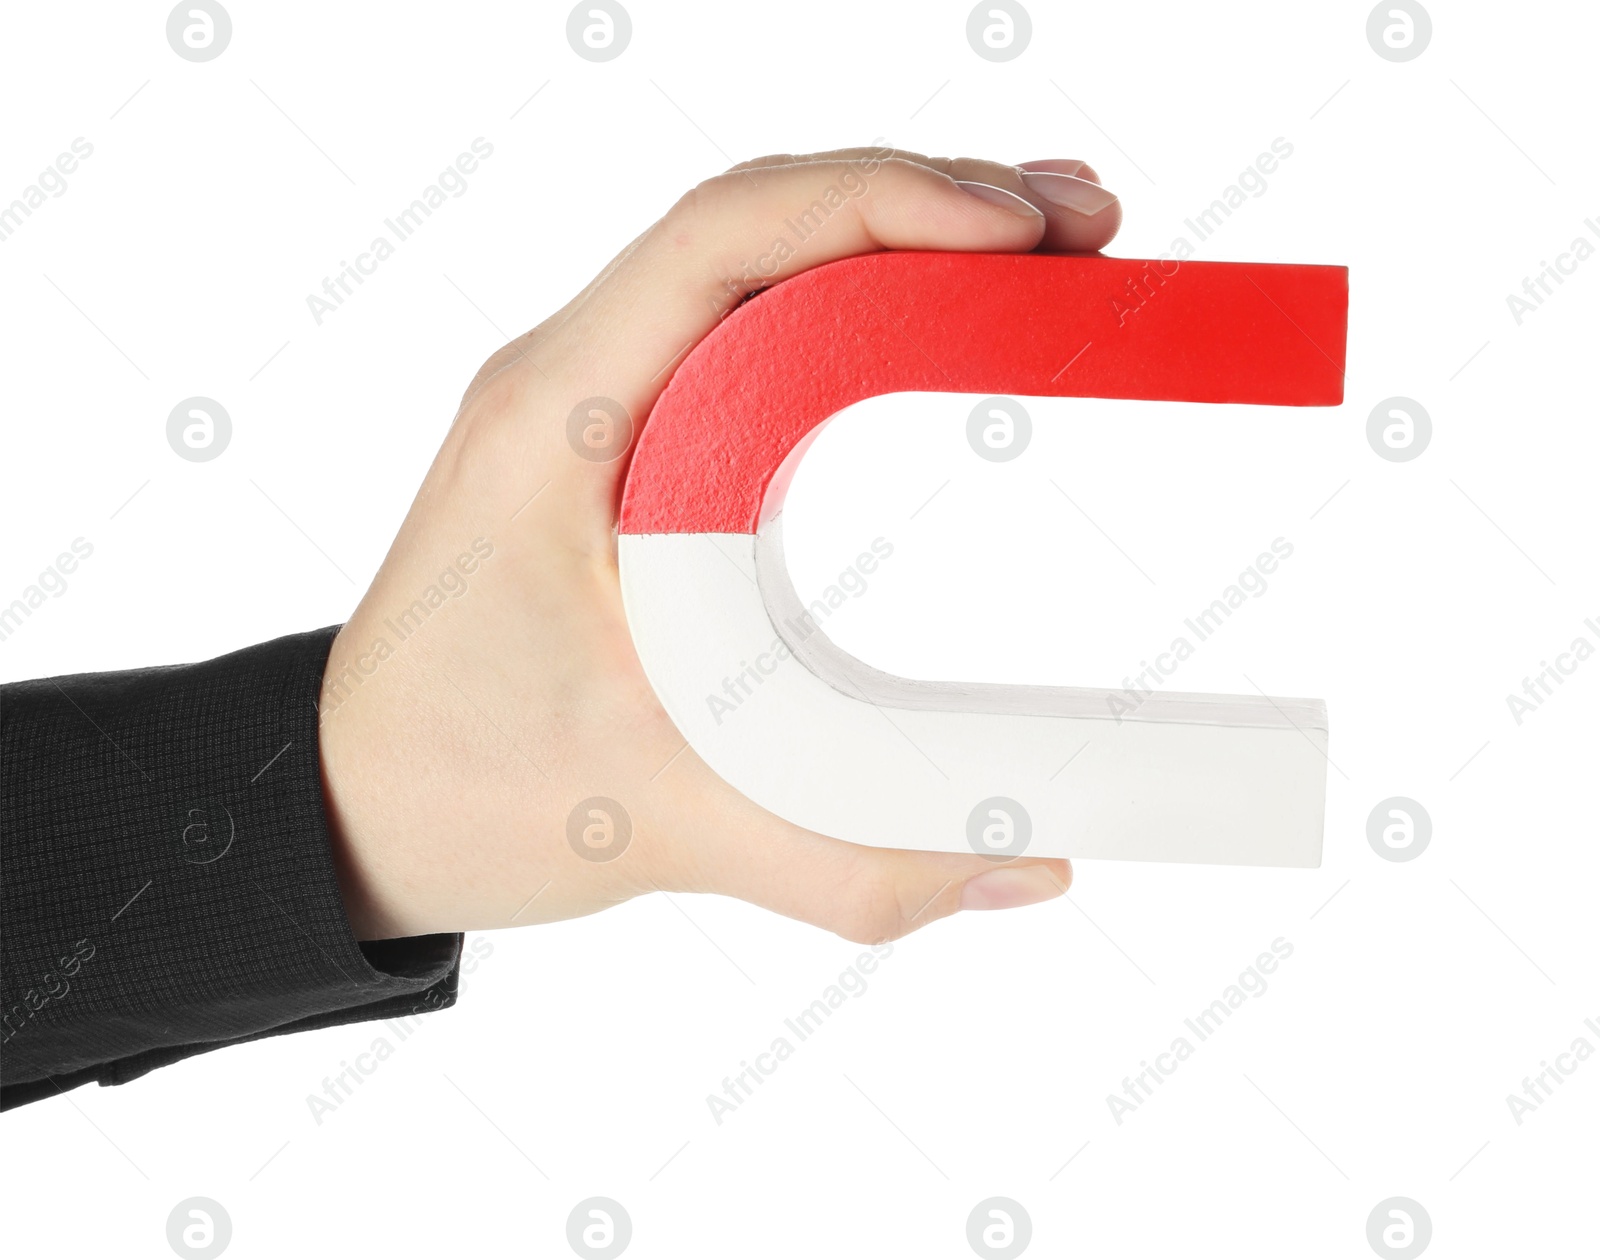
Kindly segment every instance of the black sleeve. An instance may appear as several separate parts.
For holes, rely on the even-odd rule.
[[[324,809],[317,726],[320,681],[337,626],[268,642],[202,663],[19,682],[0,687],[0,1102],[7,1109],[93,1080],[118,1085],[190,1055],[256,1038],[435,1009],[454,1004],[462,938],[439,935],[362,945],[353,938],[337,883]]]

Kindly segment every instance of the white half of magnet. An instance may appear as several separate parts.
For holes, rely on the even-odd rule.
[[[1102,689],[933,682],[901,678],[878,671],[837,648],[802,606],[783,559],[781,513],[755,533],[622,534],[618,558],[627,618],[646,673],[665,709],[696,752],[726,782],[767,810],[806,829],[863,845],[947,852],[1292,867],[1320,865],[1327,761],[1327,710],[1320,700],[1157,692],[1119,720]]]

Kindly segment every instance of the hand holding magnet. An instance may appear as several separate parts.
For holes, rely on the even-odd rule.
[[[892,676],[856,660],[831,642],[797,597],[783,558],[782,501],[796,465],[823,424],[847,406],[878,394],[917,391],[1330,407],[1342,402],[1348,278],[1343,267],[1188,262],[1184,264],[1070,256],[883,253],[839,261],[783,282],[737,310],[685,359],[655,407],[628,472],[620,523],[619,559],[627,619],[646,672],[663,705],[700,757],[744,795],[797,825],[860,844],[941,851],[1287,866],[1320,864],[1328,721],[1322,700],[1158,692],[1132,713],[1118,714],[1102,689],[919,681]],[[777,645],[782,661],[740,705],[737,723],[725,723],[710,703],[729,673]],[[1162,277],[1163,295],[1125,322],[1115,301],[1129,276]],[[1071,776],[1052,777],[1062,750],[1083,746]],[[730,557],[756,573],[754,586]]]

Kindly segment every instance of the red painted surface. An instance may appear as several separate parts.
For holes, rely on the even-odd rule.
[[[1343,400],[1348,284],[1344,267],[1132,260],[1098,257],[895,252],[854,257],[802,273],[743,304],[695,348],[676,371],[643,428],[627,477],[619,525],[623,533],[756,532],[768,486],[791,450],[837,411],[871,396],[910,391],[1332,407]]]

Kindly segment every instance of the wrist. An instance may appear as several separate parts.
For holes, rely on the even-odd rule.
[[[358,941],[401,938],[444,929],[423,927],[406,893],[395,856],[383,843],[384,830],[374,803],[381,798],[382,788],[363,754],[363,728],[370,722],[372,704],[359,702],[353,687],[360,685],[358,653],[351,648],[348,624],[335,638],[324,671],[319,709],[318,744],[325,821],[334,869],[352,932]]]

